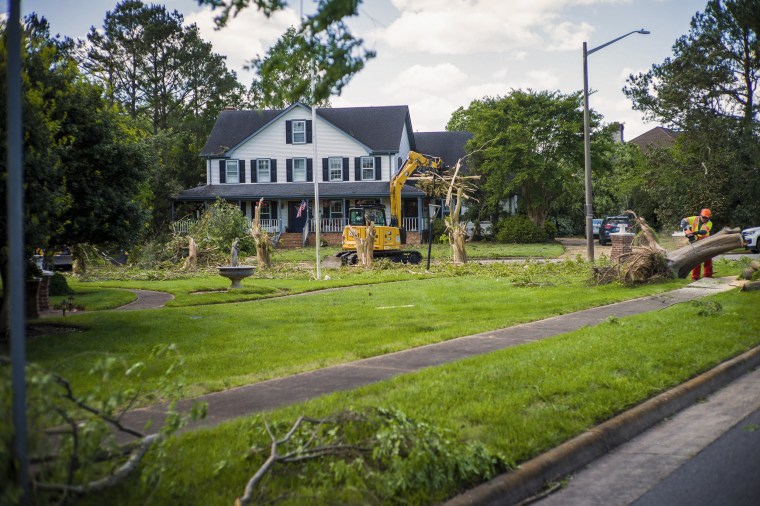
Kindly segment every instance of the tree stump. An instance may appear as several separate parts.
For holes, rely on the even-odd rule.
[[[251,234],[256,248],[257,260],[259,269],[271,267],[271,252],[273,248],[271,236],[261,226],[260,211],[264,201],[262,197],[255,207],[254,216],[251,229]]]
[[[369,223],[371,224],[365,227],[365,237],[362,238],[358,230],[351,226],[349,226],[349,234],[353,237],[356,244],[357,257],[360,264],[364,266],[369,266],[373,263],[374,245],[374,240],[376,236],[374,221]]]

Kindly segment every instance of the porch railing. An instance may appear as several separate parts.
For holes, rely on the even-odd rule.
[[[346,218],[322,218],[320,222],[321,232],[326,233],[341,233],[348,222]],[[415,232],[420,230],[420,221],[417,217],[409,218],[402,218],[403,225],[406,230]],[[310,232],[315,232],[315,222],[312,218],[309,223],[309,228]]]
[[[402,222],[403,226],[407,231],[411,231],[415,232],[420,230],[419,223],[419,219],[416,217],[406,217],[402,218]]]
[[[345,226],[348,223],[346,218],[322,218],[320,221],[320,229],[321,233],[342,233]],[[316,230],[315,220],[310,220],[310,232],[315,232]]]

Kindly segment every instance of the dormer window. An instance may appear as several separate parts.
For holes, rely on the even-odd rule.
[[[302,144],[306,143],[306,121],[300,120],[296,120],[292,122],[292,144]]]

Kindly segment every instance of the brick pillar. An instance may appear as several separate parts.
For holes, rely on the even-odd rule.
[[[629,233],[614,233],[610,235],[612,244],[611,261],[616,262],[623,262],[632,252],[632,244],[635,234]]]
[[[53,273],[47,271],[43,271],[41,280],[39,286],[37,296],[37,306],[39,312],[44,312],[49,311],[50,307],[49,302],[49,283]]]

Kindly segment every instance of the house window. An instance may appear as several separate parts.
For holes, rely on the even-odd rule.
[[[226,167],[225,182],[229,184],[235,184],[239,183],[239,164],[238,160],[226,160]]]
[[[292,144],[299,144],[306,143],[306,121],[300,120],[302,121],[292,121]]]
[[[293,158],[293,182],[303,182],[307,181],[306,158]]]
[[[342,158],[329,158],[329,181],[343,181],[343,162]]]
[[[375,161],[373,157],[362,157],[361,160],[362,176],[362,180],[375,180]]]
[[[343,218],[343,202],[340,200],[330,201],[330,218]]]
[[[272,219],[270,201],[264,201],[260,204],[256,203],[256,205],[260,205],[260,219],[263,220],[268,220]]]
[[[270,159],[258,159],[256,164],[257,170],[257,181],[263,183],[267,183],[271,181]]]

